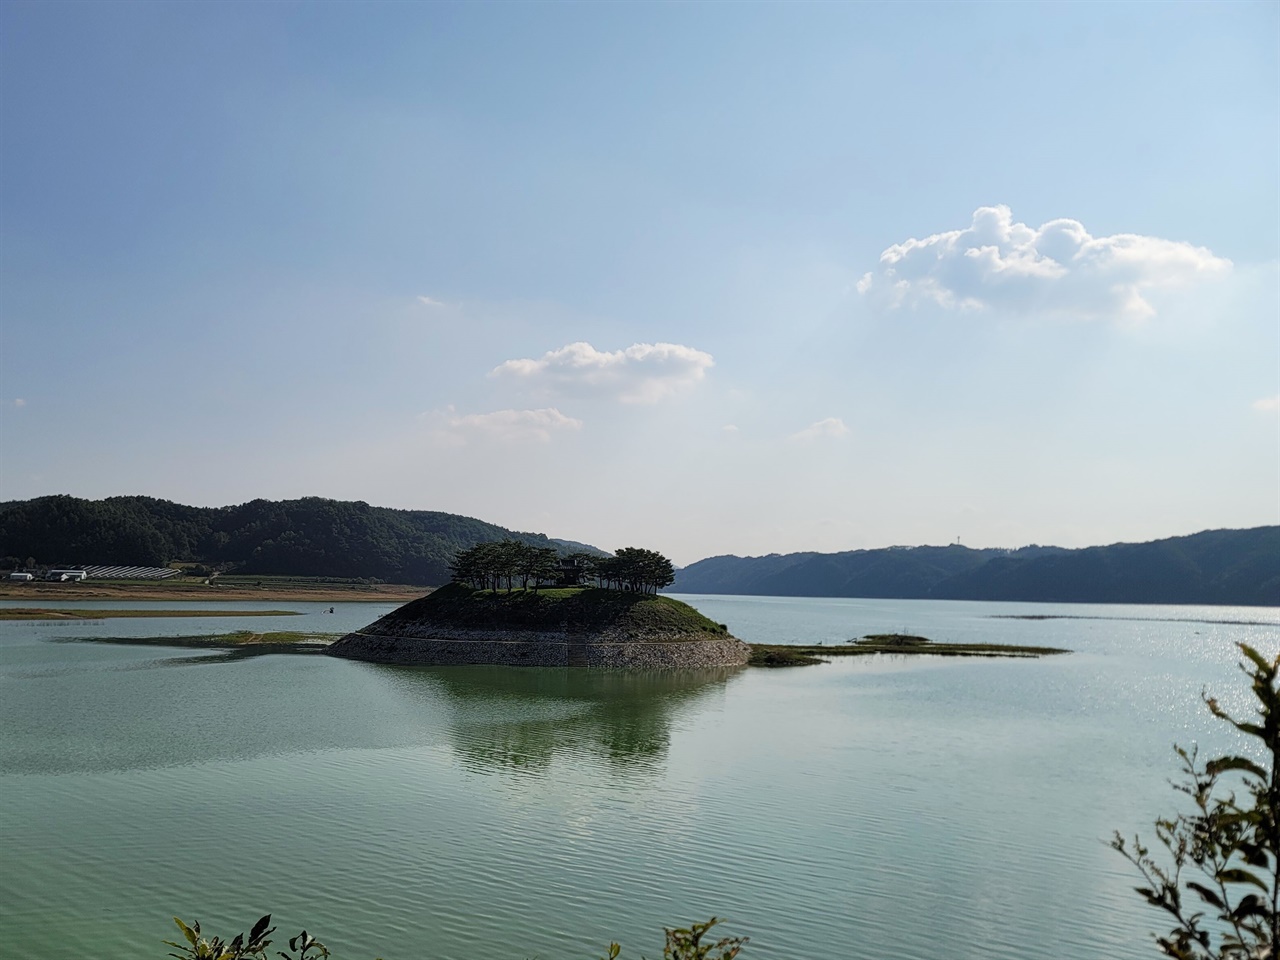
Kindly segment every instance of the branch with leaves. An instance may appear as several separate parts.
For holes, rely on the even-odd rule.
[[[265,915],[255,924],[247,938],[242,932],[228,942],[216,937],[203,937],[198,920],[189,925],[175,916],[174,920],[187,942],[163,941],[182,952],[167,955],[178,960],[267,960],[267,949],[273,941],[268,938],[276,928],[270,926],[271,915]],[[289,940],[289,953],[277,950],[277,955],[285,960],[326,960],[330,954],[323,944],[303,930],[299,935]]]
[[[269,960],[268,948],[272,942],[269,938],[276,928],[270,926],[271,915],[266,915],[256,923],[247,938],[242,932],[229,942],[216,937],[203,937],[198,921],[188,925],[178,917],[173,918],[187,942],[163,941],[181,952],[171,952],[168,956],[177,960]],[[704,941],[712,927],[722,922],[719,918],[713,917],[705,923],[694,923],[688,928],[665,928],[664,960],[734,960],[748,941],[747,937],[726,937]],[[326,960],[331,956],[326,947],[305,931],[289,940],[289,952],[277,950],[275,955],[285,960]],[[612,942],[603,960],[620,960],[621,946]]]
[[[1154,937],[1162,954],[1175,960],[1280,960],[1280,914],[1277,910],[1280,882],[1280,692],[1277,688],[1280,657],[1269,661],[1248,645],[1238,645],[1246,660],[1239,665],[1250,681],[1256,704],[1256,719],[1236,719],[1212,697],[1203,696],[1210,713],[1261,743],[1261,762],[1239,755],[1226,755],[1201,763],[1196,750],[1174,746],[1185,779],[1174,788],[1192,799],[1192,811],[1155,821],[1156,837],[1169,855],[1163,863],[1136,836],[1130,845],[1118,832],[1110,845],[1136,867],[1145,884],[1135,890],[1174,920],[1170,933]]]

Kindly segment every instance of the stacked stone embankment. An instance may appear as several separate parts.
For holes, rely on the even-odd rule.
[[[515,630],[478,630],[450,636],[411,636],[361,631],[346,635],[329,648],[329,655],[365,661],[401,665],[447,665],[482,664],[567,667],[576,666],[617,669],[686,669],[743,665],[750,656],[750,646],[730,636],[713,639],[669,637],[642,639],[571,638],[567,635]]]
[[[496,594],[453,584],[405,605],[364,628],[341,638],[329,648],[330,655],[373,662],[404,665],[445,665],[476,664],[643,669],[692,669],[744,665],[750,657],[750,647],[688,606],[671,598],[589,589],[559,592],[552,595],[532,593]]]

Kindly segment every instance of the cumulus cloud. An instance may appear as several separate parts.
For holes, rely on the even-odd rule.
[[[445,418],[445,424],[454,437],[478,436],[505,441],[531,441],[544,443],[551,440],[553,433],[578,430],[584,425],[582,421],[565,415],[555,408],[529,409],[522,410],[512,409],[499,410],[488,413],[459,415],[451,407]]]
[[[1252,407],[1256,410],[1262,412],[1280,412],[1280,394],[1261,398],[1253,402]]]
[[[823,438],[836,438],[848,435],[849,429],[841,418],[829,417],[814,423],[792,435],[791,439],[796,440],[808,441]]]
[[[858,292],[890,308],[927,303],[964,311],[1002,308],[1019,312],[1048,313],[1091,319],[1145,319],[1156,312],[1143,294],[1153,290],[1177,287],[1229,273],[1232,263],[1207,249],[1182,242],[1132,234],[1092,237],[1078,220],[1057,219],[1035,228],[1014,221],[1009,206],[978,208],[969,227],[892,245],[882,253],[878,269],[864,275],[857,285]]]
[[[702,380],[714,361],[711,355],[687,346],[669,343],[635,344],[625,349],[611,352],[597,350],[588,342],[576,342],[546,353],[539,359],[510,359],[494,369],[490,375],[522,381],[543,392],[560,394],[610,396],[626,403],[653,403],[692,386]]]
[[[415,299],[422,305],[429,308],[436,308],[446,306],[443,302],[434,299],[424,295],[420,295]]]

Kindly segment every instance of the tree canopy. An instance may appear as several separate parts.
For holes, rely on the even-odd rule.
[[[619,548],[614,557],[599,559],[595,566],[595,575],[598,579],[619,589],[626,589],[635,592],[655,593],[660,589],[674,582],[674,569],[669,559],[656,551],[633,547]]]
[[[512,590],[518,581],[522,588],[537,588],[552,583],[569,585],[591,580],[600,586],[640,593],[654,593],[673,582],[674,570],[670,560],[656,551],[633,547],[620,548],[613,556],[597,557],[584,553],[575,553],[561,559],[555,551],[512,540],[484,543],[458,551],[450,568],[454,580],[479,589]]]
[[[450,568],[453,580],[481,589],[512,589],[518,579],[522,588],[538,587],[544,584],[556,582],[559,576],[559,553],[553,548],[545,548],[510,539],[483,543],[458,551]]]

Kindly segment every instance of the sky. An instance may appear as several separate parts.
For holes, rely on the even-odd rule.
[[[313,495],[451,512],[605,547],[648,546],[684,565],[707,556],[928,544],[1081,546],[1280,523],[1280,5],[1272,3],[877,4],[7,3],[0,5],[0,499],[141,494],[202,506]]]

